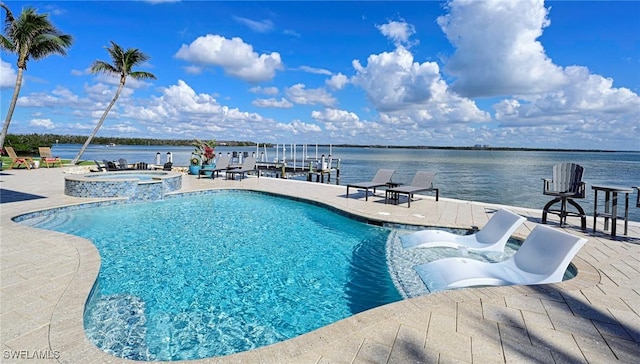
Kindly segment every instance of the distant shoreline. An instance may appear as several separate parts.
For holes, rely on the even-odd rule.
[[[514,147],[502,147],[486,145],[462,146],[440,146],[410,145],[350,144],[306,143],[294,143],[298,145],[315,145],[327,147],[371,148],[386,149],[391,148],[404,149],[449,150],[507,151],[584,152],[609,153],[640,153],[640,150],[616,150],[594,149],[581,149]],[[39,146],[62,144],[83,144],[86,140],[86,136],[77,136],[33,133],[25,135],[8,135],[5,144],[12,145],[16,151],[27,153],[36,153]],[[193,139],[155,139],[112,137],[94,137],[91,145],[127,145],[146,146],[150,145],[167,146],[193,146]],[[244,141],[216,141],[217,146],[232,147],[242,147],[255,146],[256,142]],[[262,146],[271,147],[277,143],[258,143]],[[289,146],[292,143],[284,143]]]
[[[475,150],[498,151],[539,151],[562,152],[589,152],[612,153],[640,153],[640,151],[619,151],[595,149],[572,149],[550,148],[534,148],[512,147],[468,146],[399,146],[369,145],[336,144],[331,144],[332,147],[342,147],[365,148],[379,148],[384,149],[388,148],[409,149],[418,149],[463,150]],[[330,146],[327,144],[318,144],[318,146]]]

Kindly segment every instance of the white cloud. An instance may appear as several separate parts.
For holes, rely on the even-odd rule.
[[[614,88],[612,79],[591,73],[584,66],[560,66],[553,63],[538,40],[546,26],[550,26],[549,13],[542,0],[522,0],[518,1],[492,0],[482,1],[454,0],[448,4],[449,14],[438,19],[439,24],[456,50],[444,68],[456,78],[451,89],[467,96],[502,96],[506,98],[494,104],[495,118],[501,123],[497,130],[488,129],[482,132],[483,144],[500,145],[537,145],[546,147],[571,144],[584,146],[609,144],[616,149],[618,145],[637,145],[637,121],[640,117],[640,100],[639,95],[626,88]]]
[[[339,74],[334,75],[329,79],[325,81],[325,84],[331,88],[335,90],[339,90],[344,88],[346,84],[350,83],[349,82],[349,78],[341,73],[337,73]]]
[[[123,113],[122,118],[139,120],[144,130],[155,134],[168,135],[183,138],[192,138],[197,137],[205,139],[213,138],[221,140],[252,140],[264,142],[280,141],[283,132],[291,132],[290,126],[265,117],[257,113],[243,111],[237,108],[231,108],[225,105],[221,105],[212,95],[204,93],[198,93],[184,81],[180,80],[176,84],[163,89],[161,96],[151,98],[145,106],[129,105]]]
[[[326,106],[330,106],[335,104],[336,100],[333,96],[329,94],[326,90],[321,88],[313,89],[306,89],[304,84],[296,84],[286,89],[285,92],[288,98],[293,102],[297,104],[308,104],[313,105],[318,104]]]
[[[273,96],[278,94],[279,92],[278,88],[276,87],[266,87],[254,86],[256,87],[251,87],[249,90],[250,92],[255,93],[269,95]]]
[[[87,74],[89,74],[88,70],[81,70],[73,69],[70,71],[71,75],[76,76],[83,76]]]
[[[332,131],[362,129],[365,124],[361,122],[357,114],[344,110],[331,108],[327,108],[322,111],[313,111],[311,115],[313,119],[314,119],[325,124],[325,128],[330,131]]]
[[[291,36],[298,38],[301,38],[301,35],[297,32],[295,30],[285,29],[283,32],[283,34]]]
[[[218,114],[223,112],[222,107],[212,95],[202,93],[198,94],[182,80],[178,80],[178,84],[167,87],[163,90],[162,95],[157,99],[158,103],[162,108],[164,115],[171,116],[179,116],[184,113],[185,116],[193,115]]]
[[[451,43],[456,49],[445,66],[445,71],[456,77],[451,89],[467,97],[520,94],[524,95],[545,92],[566,84],[567,80],[561,69],[548,58],[541,43],[537,40],[542,34],[543,29],[549,25],[548,12],[542,0],[488,0],[484,1],[462,0],[455,0],[448,3],[450,13],[438,18],[438,23]]]
[[[370,143],[379,143],[382,141],[388,141],[391,135],[397,141],[397,128],[386,126],[377,122],[362,120],[353,112],[332,108],[326,108],[322,111],[313,111],[311,115],[312,118],[323,125],[324,129],[328,132],[328,136],[337,143],[345,142],[348,143],[353,143],[357,137],[357,143],[367,144]]]
[[[183,68],[187,74],[190,74],[197,75],[202,73],[202,67],[196,66],[194,65],[184,66]]]
[[[63,108],[61,107],[82,108],[95,104],[88,99],[82,99],[67,89],[60,86],[57,86],[53,91],[44,93],[36,93],[26,94],[18,98],[17,105],[21,107],[30,107]]]
[[[245,81],[255,83],[270,80],[275,76],[275,72],[283,68],[279,52],[274,52],[267,54],[259,54],[254,51],[252,46],[246,43],[240,38],[235,37],[230,39],[217,35],[212,35],[200,36],[189,45],[182,45],[175,55],[176,58],[203,65],[212,65],[222,67],[227,74],[237,77]]]
[[[352,78],[352,83],[364,89],[370,102],[379,110],[396,110],[411,105],[425,102],[431,98],[431,86],[440,80],[438,64],[432,62],[418,63],[413,61],[413,56],[406,48],[398,47],[395,51],[369,55],[366,66],[362,66],[357,59],[352,62],[357,74]]]
[[[17,74],[15,70],[11,64],[0,59],[0,88],[11,88],[15,87],[16,80]],[[24,80],[23,83],[24,86]]]
[[[384,36],[393,41],[396,46],[405,45],[409,45],[409,39],[415,32],[414,26],[403,21],[389,21],[388,23],[381,25],[375,27],[384,35]]]
[[[588,68],[575,66],[565,68],[564,73],[569,81],[566,86],[550,92],[527,97],[506,99],[493,106],[496,111],[496,119],[501,121],[502,125],[509,126],[536,125],[556,125],[563,122],[579,121],[587,123],[607,123],[613,118],[618,119],[618,123],[627,123],[628,127],[632,127],[640,117],[640,97],[627,88],[613,88],[613,79],[605,78],[599,75],[590,74]]]
[[[299,120],[294,120],[291,124],[291,131],[293,135],[296,135],[310,133],[317,133],[322,132],[322,130],[318,125],[309,123],[305,123]]]
[[[267,99],[257,99],[253,101],[252,100],[252,105],[259,107],[270,108],[292,108],[293,104],[287,100],[283,98],[279,100],[275,98],[269,98]]]
[[[30,119],[29,126],[35,128],[40,129],[44,128],[49,130],[54,129],[55,125],[50,119],[38,118]]]
[[[490,120],[490,115],[478,108],[473,100],[467,99],[450,92],[445,81],[441,79],[438,65],[434,62],[415,63],[413,56],[406,48],[399,46],[395,51],[378,54],[370,55],[366,67],[361,65],[357,59],[352,62],[357,74],[350,81],[364,90],[369,100],[380,113],[380,122],[392,125],[403,125],[408,128],[417,127],[430,127],[452,123],[485,122]]]
[[[257,32],[264,33],[271,31],[274,27],[273,21],[269,20],[263,20],[257,21],[242,17],[234,16],[233,18],[239,23],[244,25]]]
[[[300,66],[299,69],[305,72],[316,74],[328,75],[332,75],[332,72],[329,71],[325,69],[311,67],[309,66]]]

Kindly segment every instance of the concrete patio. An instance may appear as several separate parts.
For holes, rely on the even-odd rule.
[[[565,231],[588,238],[588,242],[573,261],[578,270],[578,277],[558,284],[465,289],[417,297],[373,309],[287,341],[235,355],[191,361],[195,363],[514,363],[530,362],[551,363],[637,363],[640,356],[640,222],[630,222],[628,236],[612,239],[603,231],[602,220],[598,220],[597,233],[592,232],[592,218],[588,218],[588,231],[581,231],[579,221],[570,219]],[[98,200],[64,196],[64,168],[3,171],[0,176],[2,200],[0,207],[0,287],[1,293],[0,328],[3,364],[30,361],[74,363],[118,363],[133,362],[114,357],[95,347],[85,336],[83,326],[84,304],[99,271],[100,259],[97,249],[88,241],[78,237],[32,228],[13,222],[12,218],[26,212]],[[437,203],[432,197],[419,198],[410,204],[386,205],[381,192],[365,201],[363,193],[353,192],[345,199],[346,187],[341,186],[266,178],[248,178],[241,181],[214,180],[185,175],[181,192],[209,189],[247,189],[287,195],[320,202],[366,218],[406,224],[457,227],[483,226],[498,205],[448,199],[445,192]],[[541,220],[541,211],[514,207],[508,208],[528,218],[515,235],[524,238]],[[551,216],[550,225],[558,228],[556,216]]]

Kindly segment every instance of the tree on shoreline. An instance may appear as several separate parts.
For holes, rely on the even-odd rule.
[[[112,64],[99,60],[94,61],[90,70],[91,73],[104,73],[120,76],[120,83],[112,100],[105,111],[91,134],[81,148],[79,152],[72,161],[72,164],[76,164],[79,160],[99,130],[111,109],[118,98],[126,82],[127,77],[131,77],[135,79],[156,79],[157,77],[152,73],[140,71],[132,71],[132,68],[147,61],[150,57],[136,49],[130,48],[125,51],[117,44],[111,40],[111,46],[106,48],[110,55]]]
[[[25,7],[17,20],[6,4],[3,1],[0,5],[6,12],[4,26],[4,35],[0,35],[0,48],[17,55],[17,63],[18,71],[13,95],[0,136],[0,148],[4,147],[4,143],[21,88],[23,75],[27,67],[27,63],[30,59],[37,60],[45,58],[52,54],[66,55],[66,50],[74,43],[71,35],[62,34],[50,21],[47,14],[38,14],[33,7]]]

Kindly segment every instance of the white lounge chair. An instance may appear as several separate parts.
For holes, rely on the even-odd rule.
[[[441,230],[430,229],[418,231],[410,234],[399,236],[404,248],[420,248],[443,247],[457,248],[464,247],[469,250],[478,251],[490,251],[503,252],[506,244],[509,238],[514,232],[526,219],[523,217],[505,209],[500,209],[492,216],[482,229],[475,233],[468,235],[460,235]]]
[[[413,267],[431,292],[450,289],[477,286],[530,285],[561,282],[570,262],[587,240],[543,225],[537,225],[532,231],[517,252],[507,260],[496,263],[488,263],[466,258],[446,258]]]

